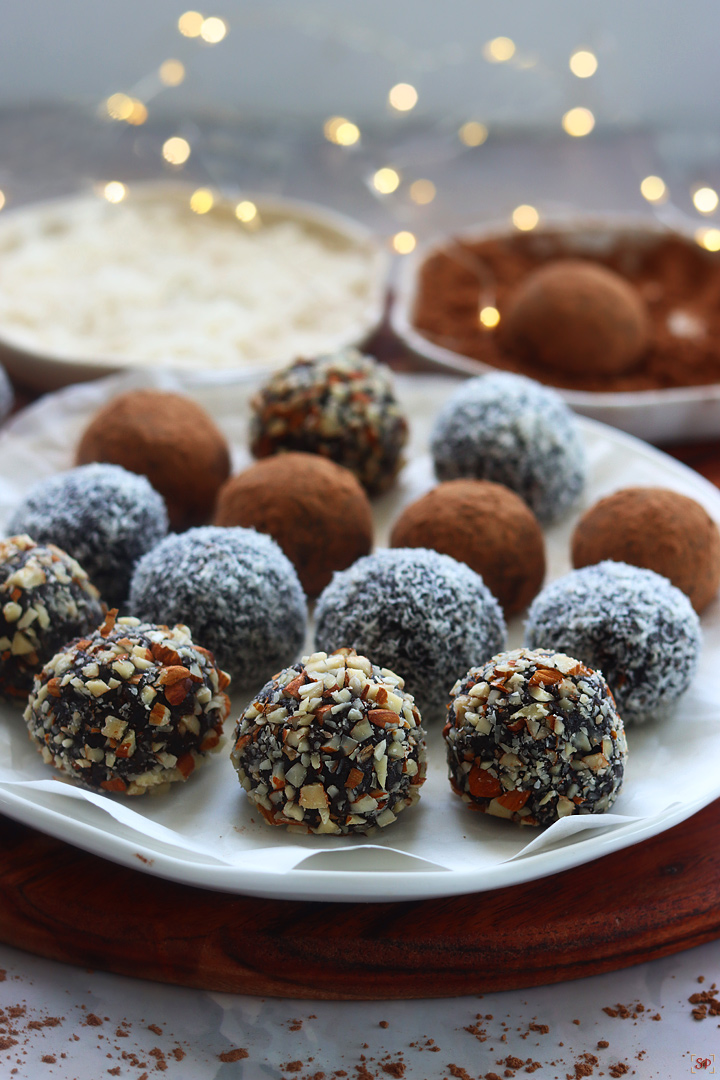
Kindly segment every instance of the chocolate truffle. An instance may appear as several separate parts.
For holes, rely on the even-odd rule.
[[[431,448],[436,472],[440,481],[466,477],[495,481],[515,491],[543,524],[555,523],[577,501],[584,487],[586,468],[584,448],[576,419],[556,392],[525,377],[509,373],[493,373],[466,380],[448,399],[436,418],[431,435]]]
[[[411,695],[403,691],[403,679],[347,648],[330,655],[320,651],[283,670],[264,686],[239,718],[231,757],[244,789],[270,825],[288,825],[292,831],[322,834],[366,833],[393,823],[400,812],[417,801],[426,773],[426,745],[420,715]]]
[[[464,564],[448,556],[426,549],[385,549],[360,559],[347,570],[338,572],[320,596],[315,611],[317,649],[327,652],[346,646],[353,647],[376,663],[397,672],[404,680],[427,721],[444,710],[449,690],[460,671],[482,662],[504,646],[506,629],[501,608],[479,575]]]
[[[229,710],[229,699],[223,691],[229,681],[207,650],[194,644],[187,627],[144,624],[133,618],[115,619],[115,612],[110,612],[103,626],[85,637],[70,642],[48,662],[36,678],[24,716],[31,737],[45,760],[89,789],[133,795],[186,779],[220,742],[224,720]]]
[[[620,490],[598,501],[579,520],[572,537],[572,561],[576,569],[608,559],[650,569],[662,575],[687,594],[696,611],[700,613],[716,595],[720,584],[720,530],[702,506],[693,499],[672,490],[658,487],[634,487]]]
[[[650,322],[644,303],[638,292],[617,273],[597,263],[580,259],[566,259],[551,262],[530,274],[516,291],[503,315],[501,335],[504,348],[519,357],[563,372],[617,374],[634,367],[648,347],[650,339]]]
[[[9,533],[28,533],[38,542],[55,544],[78,560],[109,605],[118,606],[126,600],[132,571],[137,560],[165,536],[168,528],[168,519],[164,501],[145,478],[116,465],[91,464],[47,477],[34,485],[14,512],[7,526]]]
[[[451,787],[472,808],[525,825],[548,825],[568,815],[603,813],[613,804],[622,782],[627,751],[624,727],[604,677],[576,659],[551,650],[518,649],[492,657],[484,666],[473,668],[452,687],[448,720],[444,729]]]
[[[618,562],[605,561],[572,572],[552,582],[534,600],[529,610],[525,638],[528,647],[554,649],[580,658],[583,663],[601,670],[609,685],[625,724],[663,714],[689,686],[697,666],[702,641],[699,620],[686,595],[657,573]]]
[[[26,698],[35,674],[69,638],[91,631],[102,622],[105,610],[97,590],[82,567],[65,552],[51,544],[40,545],[24,534],[0,540],[0,691],[4,696]]]
[[[250,527],[273,536],[295,567],[305,592],[315,597],[329,582],[334,571],[342,569],[369,552],[372,545],[372,513],[368,497],[359,482],[350,471],[316,455],[290,452],[262,460],[226,482],[220,490],[215,515],[215,525]]]
[[[230,474],[230,457],[226,440],[204,409],[190,398],[178,393],[149,389],[140,389],[127,392],[113,399],[97,413],[82,435],[76,455],[78,465],[98,461],[118,464],[132,472],[146,476],[152,485],[165,499],[171,526],[177,530],[204,523],[211,518],[218,490]]]
[[[350,347],[337,353],[312,359],[301,359],[273,375],[252,399],[251,450],[257,458],[285,451],[301,451],[322,455],[349,469],[370,493],[376,494],[389,488],[401,465],[401,452],[407,440],[408,426],[396,400],[389,368]]]
[[[488,481],[459,479],[442,483],[406,508],[394,525],[390,539],[391,547],[425,547],[446,554],[468,565],[481,576],[508,616],[525,608],[541,587],[545,572],[545,554],[543,534],[538,521],[521,498],[505,486]]]
[[[250,680],[256,685],[296,658],[304,638],[307,615],[306,598],[292,564],[272,538],[249,529],[207,526],[168,536],[139,561],[132,578],[129,602],[130,612],[150,622],[184,623],[195,638],[212,651],[223,669],[228,671],[240,689]]]

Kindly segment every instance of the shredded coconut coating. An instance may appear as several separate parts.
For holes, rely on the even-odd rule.
[[[570,653],[592,667],[603,671],[625,723],[642,721],[666,711],[688,687],[696,669],[702,642],[700,622],[687,596],[658,573],[619,562],[606,561],[571,572],[548,585],[537,597],[529,609],[524,641],[529,648],[544,647]]]
[[[333,653],[317,652],[279,673],[267,683],[239,718],[231,757],[242,785],[269,825],[287,825],[291,831],[321,834],[367,833],[393,823],[401,811],[417,802],[426,774],[427,753],[421,718],[412,696],[404,691],[404,681],[388,669],[381,669],[349,648]]]
[[[168,536],[139,561],[132,578],[129,602],[131,612],[144,620],[185,623],[196,639],[212,650],[221,665],[239,686],[252,679],[255,685],[297,657],[304,638],[308,606],[295,569],[274,540],[249,528],[204,526]]]
[[[506,627],[501,608],[480,577],[465,564],[431,550],[401,548],[381,551],[360,559],[348,569],[337,573],[316,602],[316,648],[329,652],[349,645],[376,662],[401,674],[427,720],[444,710],[449,691],[459,672],[482,662],[505,646]]]
[[[448,720],[444,729],[451,786],[462,799],[480,811],[524,825],[546,825],[572,814],[602,813],[609,809],[621,788],[627,751],[624,727],[604,677],[572,657],[547,649],[518,649],[495,656],[483,666],[472,669],[452,687]]]
[[[118,606],[126,600],[133,568],[138,559],[167,534],[168,518],[164,500],[145,478],[112,464],[89,464],[47,477],[34,485],[14,512],[7,526],[8,533],[27,533],[40,543],[54,543],[78,560],[109,605]]]
[[[94,629],[102,622],[105,610],[97,590],[77,561],[54,545],[39,545],[26,534],[0,540],[0,693],[5,696],[26,698],[36,672],[70,638]]]
[[[30,734],[46,762],[90,789],[136,796],[188,778],[209,752],[219,747],[225,717],[229,710],[229,699],[223,691],[230,681],[207,650],[194,644],[187,627],[144,624],[134,618],[116,619],[112,611],[101,628],[86,637],[70,642],[48,662],[36,678],[24,716]]]
[[[507,373],[494,373],[473,378],[463,383],[445,404],[436,418],[431,437],[431,449],[437,475],[442,480],[470,477],[498,482],[515,491],[544,524],[558,521],[578,499],[584,487],[586,474],[585,452],[575,418],[556,392],[523,376]]]
[[[303,451],[322,455],[349,469],[371,493],[379,493],[390,486],[402,463],[401,453],[408,436],[408,426],[396,399],[390,370],[352,347],[336,353],[311,359],[301,359],[273,375],[251,401],[251,450],[257,458],[284,451]]]

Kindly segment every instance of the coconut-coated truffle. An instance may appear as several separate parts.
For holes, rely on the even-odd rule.
[[[453,790],[475,809],[525,825],[548,825],[568,815],[602,813],[611,807],[622,785],[627,749],[623,724],[603,675],[571,657],[548,649],[519,649],[495,655],[485,665],[472,669],[452,687],[448,719],[444,729],[450,780]]]
[[[46,762],[92,790],[138,795],[187,778],[220,742],[224,720],[229,710],[229,700],[224,690],[229,681],[206,649],[194,644],[187,627],[150,625],[128,617],[115,620],[115,612],[109,613],[104,625],[85,637],[70,642],[47,663],[36,677],[24,716],[31,737]]]
[[[307,615],[306,598],[293,566],[273,539],[251,529],[207,526],[168,536],[139,561],[132,577],[129,604],[131,613],[149,622],[181,623],[189,627],[193,636],[211,650],[218,662],[241,688],[250,679],[257,685],[296,658],[304,638]]]
[[[645,720],[664,713],[688,687],[696,669],[702,642],[699,619],[686,595],[657,573],[618,562],[606,561],[571,572],[551,583],[535,598],[529,610],[524,641],[529,648],[549,648],[575,656],[588,666],[602,670],[625,723]]]
[[[626,372],[634,367],[648,347],[650,339],[650,320],[644,303],[638,291],[619,274],[595,262],[579,259],[564,259],[550,262],[527,276],[511,298],[502,320],[502,338],[505,349],[522,358],[562,372],[616,374]]]
[[[463,477],[490,480],[504,485],[517,493],[543,524],[555,523],[577,501],[585,485],[586,467],[584,447],[576,419],[556,392],[525,377],[509,373],[492,373],[464,381],[451,396],[437,415],[431,434],[431,449],[437,477],[444,481]]]
[[[47,477],[32,486],[6,526],[9,533],[28,533],[38,542],[55,544],[78,560],[109,605],[116,606],[126,601],[132,571],[137,560],[165,536],[168,528],[168,517],[163,499],[145,477],[136,475],[117,465],[91,464]]]
[[[385,549],[363,558],[344,571],[338,572],[320,596],[315,609],[316,648],[327,653],[346,646],[354,648],[373,662],[400,674],[427,721],[443,710],[457,673],[483,661],[504,647],[506,628],[502,610],[479,575],[465,565],[448,556],[426,549]]]
[[[317,596],[329,582],[334,571],[343,569],[371,550],[373,525],[371,507],[364,489],[350,471],[328,460],[312,454],[290,452],[261,460],[227,481],[220,490],[214,519],[216,525],[249,527],[270,535],[276,540],[295,567],[305,592],[310,596]]]
[[[667,578],[687,595],[697,612],[701,612],[716,595],[720,584],[720,529],[702,506],[693,499],[669,489],[657,487],[633,487],[620,490],[600,500],[587,510],[577,523],[572,539],[572,563],[577,568],[606,560],[622,562],[653,570]]]
[[[272,375],[251,401],[251,449],[254,456],[262,458],[282,451],[300,451],[322,455],[349,469],[370,493],[376,494],[390,487],[402,463],[401,453],[408,436],[408,425],[395,396],[390,370],[370,356],[361,354],[357,349],[349,348],[313,359],[300,359]]]
[[[400,812],[417,801],[426,775],[427,752],[420,715],[411,695],[404,691],[402,678],[348,649],[329,655],[319,651],[272,677],[239,718],[231,757],[242,785],[269,825],[288,825],[292,831],[322,834],[366,833],[393,823]]]
[[[77,464],[84,464],[95,461],[114,463],[148,478],[151,484],[165,498],[171,526],[177,530],[205,523],[211,518],[218,490],[230,473],[230,455],[226,440],[206,411],[190,398],[179,393],[150,389],[137,389],[115,397],[95,415],[82,435],[76,454]]]
[[[502,485],[490,481],[459,479],[442,483],[404,509],[393,527],[390,540],[391,547],[422,547],[441,552],[467,564],[481,576],[508,616],[524,609],[540,589],[545,573],[545,551],[543,534],[537,519],[520,497]]]
[[[3,696],[26,698],[34,676],[64,643],[77,635],[91,631],[103,621],[105,610],[97,590],[77,561],[53,544],[41,545],[25,534],[0,540],[0,692]]]

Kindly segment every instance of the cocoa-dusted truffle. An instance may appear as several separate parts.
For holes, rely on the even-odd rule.
[[[650,569],[662,575],[687,594],[696,611],[700,613],[716,595],[720,584],[720,529],[698,502],[673,490],[657,487],[634,487],[620,490],[602,499],[588,509],[578,522],[572,537],[572,563],[577,568],[608,559]]]
[[[444,710],[449,690],[459,671],[482,661],[504,647],[506,628],[501,608],[479,575],[451,557],[426,549],[385,549],[363,558],[344,571],[338,572],[320,596],[315,611],[317,649],[329,652],[344,646],[353,647],[376,663],[397,672],[404,680],[427,721]]]
[[[231,757],[243,787],[270,825],[287,825],[294,831],[324,834],[366,833],[394,822],[400,812],[417,801],[426,772],[426,745],[420,715],[411,695],[404,691],[402,678],[348,649],[342,649],[331,655],[319,651],[277,674],[266,684],[239,718]]]
[[[285,451],[303,451],[322,455],[351,470],[371,494],[382,492],[390,486],[401,465],[401,451],[407,440],[408,426],[396,399],[389,369],[356,349],[348,348],[337,353],[312,359],[301,359],[273,375],[252,399],[251,450],[257,458]]]
[[[702,642],[699,620],[686,595],[657,573],[618,562],[605,561],[572,572],[550,583],[534,600],[529,610],[525,638],[527,647],[554,649],[577,657],[584,663],[601,671],[607,680],[625,724],[663,714],[688,687],[696,669]]]
[[[109,605],[119,606],[126,600],[132,571],[137,560],[165,536],[168,528],[168,518],[164,501],[145,477],[136,475],[117,465],[91,464],[47,477],[31,487],[9,521],[7,531],[12,534],[27,533],[40,543],[53,543],[78,560]]]
[[[442,483],[407,507],[395,523],[390,538],[391,547],[417,547],[430,548],[466,563],[481,576],[508,616],[525,608],[541,587],[545,572],[545,554],[543,534],[536,518],[520,497],[502,485],[483,480],[458,479]]]
[[[504,348],[523,359],[565,372],[617,374],[631,369],[647,349],[650,339],[650,321],[640,294],[617,273],[596,263],[580,259],[565,259],[551,262],[530,274],[516,291],[503,315],[501,332]]]
[[[40,545],[25,534],[0,540],[0,692],[3,696],[26,698],[35,674],[69,638],[91,631],[102,622],[105,611],[97,590],[76,560],[52,544]]]
[[[215,516],[215,525],[252,527],[273,537],[294,565],[306,594],[314,597],[328,584],[334,571],[343,569],[370,550],[372,543],[372,513],[368,497],[359,482],[350,471],[316,455],[296,452],[290,452],[262,460],[227,481],[220,490]]]
[[[256,685],[296,658],[304,638],[307,615],[307,601],[293,566],[273,539],[250,529],[207,526],[168,536],[139,561],[132,578],[129,602],[131,612],[145,621],[187,624],[195,638],[211,650],[224,670],[228,671],[240,689],[250,680]]]
[[[35,680],[24,716],[31,737],[45,760],[89,789],[135,795],[186,779],[220,741],[224,720],[229,710],[229,699],[223,691],[229,681],[206,649],[194,644],[187,627],[144,624],[134,618],[115,619],[115,612],[109,614],[103,626],[85,637],[70,642],[47,663]]]
[[[567,815],[603,813],[613,804],[622,783],[627,747],[623,724],[603,675],[572,657],[547,649],[519,649],[493,656],[485,665],[472,669],[452,687],[448,720],[444,730],[452,789],[475,809],[525,825],[547,825]]]
[[[171,526],[177,530],[204,523],[211,517],[217,492],[230,473],[230,457],[226,440],[204,409],[190,398],[178,393],[139,388],[116,397],[97,413],[83,433],[75,457],[79,465],[97,461],[118,464],[131,471],[145,476],[166,501]]]
[[[586,470],[585,451],[576,418],[555,391],[523,376],[507,373],[492,373],[464,381],[445,403],[436,418],[431,435],[431,447],[436,473],[440,481],[466,477],[496,481],[508,487],[520,496],[543,524],[555,522],[577,501],[584,487]]]

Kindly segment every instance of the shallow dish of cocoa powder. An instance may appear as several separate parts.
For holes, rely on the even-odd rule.
[[[497,368],[518,372],[556,387],[570,406],[582,414],[603,421],[655,443],[712,437],[720,431],[720,256],[703,250],[692,238],[669,230],[653,221],[615,217],[563,219],[530,232],[509,232],[506,225],[487,225],[442,238],[418,249],[401,267],[391,318],[393,330],[413,353],[441,369],[471,376]],[[559,372],[508,354],[497,329],[485,329],[478,320],[481,307],[496,306],[501,317],[510,297],[526,276],[547,262],[565,257],[590,259],[619,273],[637,289],[646,304],[652,326],[651,345],[633,371],[619,375]]]

